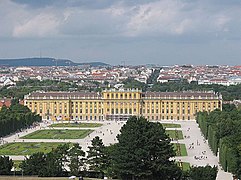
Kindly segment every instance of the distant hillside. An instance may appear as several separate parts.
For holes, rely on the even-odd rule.
[[[76,63],[70,60],[59,59],[51,58],[23,58],[21,59],[0,59],[0,66],[73,66],[84,65],[88,65],[93,67],[100,66],[110,66],[110,65],[105,63],[99,62],[81,63]]]

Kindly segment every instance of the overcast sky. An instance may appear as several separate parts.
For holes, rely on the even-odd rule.
[[[150,63],[163,65],[182,64],[228,64],[232,65],[241,64],[241,0],[127,0],[20,0],[0,0],[0,58],[40,57],[40,55],[47,57],[70,59],[76,62],[80,62],[101,61],[112,64],[121,64],[124,60],[126,64],[150,64]]]

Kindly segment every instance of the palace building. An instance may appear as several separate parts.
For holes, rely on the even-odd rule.
[[[24,105],[28,107],[33,112],[35,112],[40,115],[43,119],[62,120],[126,120],[131,116],[143,116],[150,120],[188,120],[195,119],[195,114],[200,111],[205,111],[209,112],[218,109],[222,110],[222,96],[214,93],[215,92],[195,92],[191,91],[179,92],[143,92],[137,89],[118,90],[112,89],[114,90],[105,90],[100,93],[96,92],[34,92],[24,97]]]

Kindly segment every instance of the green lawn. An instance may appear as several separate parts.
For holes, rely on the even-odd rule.
[[[84,138],[89,135],[89,134],[93,132],[93,130],[87,130],[89,129],[83,130],[75,130],[61,129],[58,129],[54,130],[39,130],[22,137],[20,138],[23,139],[80,139]]]
[[[176,151],[176,156],[187,156],[187,152],[185,144],[180,144],[180,152],[177,151],[178,147],[177,149],[177,143],[173,143],[174,150]]]
[[[181,128],[181,125],[179,124],[165,123],[161,123],[164,128]]]
[[[52,127],[73,127],[88,128],[99,127],[103,125],[104,124],[98,123],[56,123],[58,124],[53,124],[49,126]]]
[[[178,139],[183,139],[183,135],[182,131],[178,130],[177,131],[177,138],[176,135],[176,131],[174,130],[166,130],[167,135],[172,139],[175,139],[173,140]]]
[[[177,162],[178,166],[184,171],[189,171],[190,169],[190,163],[186,162]]]
[[[47,143],[43,142],[39,143],[29,142],[18,142],[14,143],[11,143],[0,146],[0,155],[30,155],[37,152],[42,152],[47,153],[51,151],[51,150],[55,148],[59,145],[64,144],[62,143]]]
[[[15,171],[17,171],[21,170],[19,166],[22,161],[20,160],[13,160],[14,164],[13,166],[15,169]]]

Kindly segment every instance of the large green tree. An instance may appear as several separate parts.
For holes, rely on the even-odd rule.
[[[89,164],[89,169],[92,170],[100,172],[104,172],[106,170],[107,164],[107,158],[105,150],[105,147],[102,141],[103,140],[98,137],[100,136],[96,136],[96,137],[92,139],[91,144],[91,146],[87,147],[90,149],[87,151],[88,155],[87,157],[88,159],[87,163]]]
[[[11,172],[11,170],[13,166],[13,162],[9,157],[5,156],[0,156],[0,175],[9,175]]]
[[[115,153],[113,157],[115,169],[122,180],[123,179],[133,179],[137,180],[142,179],[149,179],[156,180],[163,179],[167,180],[180,179],[182,174],[180,169],[174,162],[169,159],[175,155],[175,151],[174,153],[173,147],[170,143],[170,138],[166,135],[165,130],[160,123],[149,122],[144,117],[137,118],[136,116],[132,116],[127,122],[120,130],[120,135],[117,136],[119,143],[116,144],[116,148],[113,152]]]
[[[22,169],[24,174],[27,175],[41,175],[39,174],[43,173],[44,169],[46,166],[46,155],[44,153],[40,152],[32,154],[30,157],[26,157],[24,161],[20,164],[20,168]]]
[[[217,175],[217,168],[216,166],[212,167],[210,166],[207,166],[203,167],[195,167],[191,168],[189,173],[190,177],[190,180],[215,180]]]
[[[77,143],[73,145],[68,152],[69,160],[70,158],[69,162],[70,160],[69,166],[71,174],[74,175],[78,176],[83,167],[85,162],[85,157],[84,159],[85,153],[82,149],[82,147],[78,144]]]

